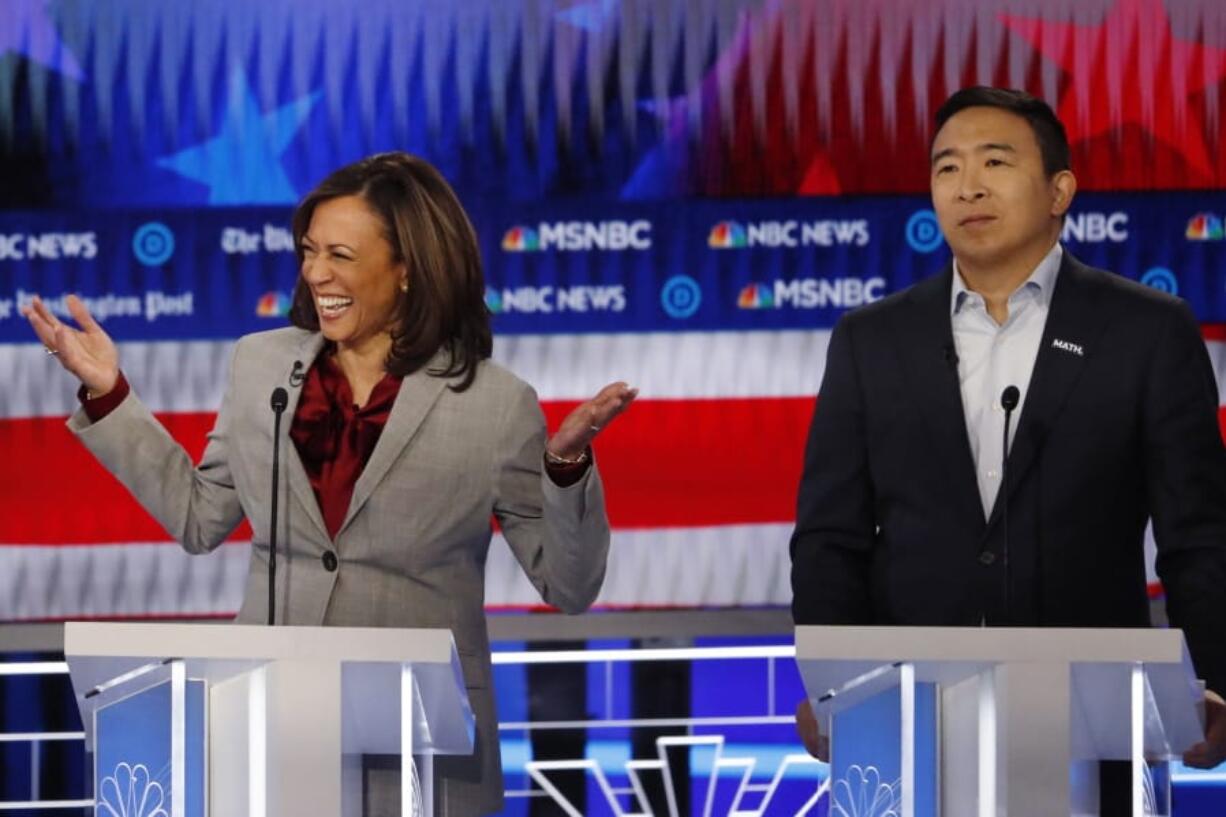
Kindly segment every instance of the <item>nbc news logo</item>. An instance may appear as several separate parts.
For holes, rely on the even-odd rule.
[[[715,249],[722,249],[743,248],[747,246],[746,232],[742,225],[734,221],[721,221],[712,228],[708,237],[708,247]]]
[[[1214,214],[1208,213],[1198,213],[1189,220],[1185,233],[1187,239],[1193,241],[1219,241],[1226,238],[1223,228],[1223,220]]]
[[[809,222],[794,220],[750,222],[744,224],[730,220],[717,222],[708,233],[707,244],[710,249],[741,249],[749,247],[786,248],[809,247],[831,247],[843,245],[862,247],[870,242],[870,234],[868,220],[820,220]]]

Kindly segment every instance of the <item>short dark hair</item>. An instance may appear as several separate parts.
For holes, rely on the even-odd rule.
[[[445,369],[429,371],[432,376],[463,378],[454,391],[465,391],[474,380],[478,363],[492,354],[492,337],[479,249],[474,229],[452,188],[435,168],[423,159],[401,152],[388,152],[371,156],[334,171],[300,202],[291,220],[299,267],[303,261],[303,241],[316,207],[324,201],[352,195],[361,197],[381,220],[395,260],[406,265],[409,289],[397,299],[397,326],[392,332],[392,347],[385,365],[388,372],[403,377],[421,368],[443,347],[451,354]],[[288,317],[293,325],[318,332],[320,323],[309,287],[299,276]]]
[[[990,107],[1005,110],[1020,116],[1028,122],[1038,142],[1046,175],[1050,177],[1062,171],[1071,169],[1070,149],[1065,128],[1049,105],[1040,99],[1020,90],[976,86],[958,90],[945,101],[936,112],[933,139],[950,118],[963,110],[973,107]]]

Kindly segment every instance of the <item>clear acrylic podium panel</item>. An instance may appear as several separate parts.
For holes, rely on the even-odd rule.
[[[89,724],[91,734],[100,738],[93,745],[92,757],[95,786],[95,813],[103,817],[132,814],[168,815],[176,808],[187,817],[206,816],[206,756],[208,743],[205,728],[206,695],[203,682],[190,679],[180,691],[170,678],[163,677],[130,689],[121,684],[114,696],[102,694]],[[180,710],[185,713],[176,730],[175,712]],[[183,753],[176,765],[176,747]],[[175,732],[181,730],[183,737],[180,743]],[[156,674],[164,677],[172,673],[165,671]]]
[[[1099,760],[1128,762],[1135,815],[1170,815],[1170,775],[1167,761],[1201,738],[1196,703],[1202,693],[1193,676],[1181,634],[1173,631],[969,630],[938,628],[802,628],[797,629],[797,659],[812,703],[830,732],[831,814],[887,814],[898,817],[1097,814]],[[873,656],[897,655],[905,660],[874,660]]]
[[[471,753],[474,726],[450,632],[347,629],[350,635],[372,635],[376,643],[345,643],[343,628],[264,628],[233,625],[66,625],[65,648],[93,762],[97,815],[144,814],[171,817],[204,817],[210,814],[272,815],[295,812],[293,796],[277,797],[278,779],[328,814],[360,814],[362,755],[399,755],[407,759],[402,790],[403,813],[430,813],[430,767],[433,754]],[[298,644],[272,644],[293,629],[305,631]],[[366,660],[372,653],[389,654],[418,660]],[[170,658],[166,653],[167,636],[180,638]],[[338,659],[337,647],[359,660]],[[145,655],[120,655],[146,646]],[[397,645],[397,633],[412,635]],[[326,805],[334,794],[336,808]]]

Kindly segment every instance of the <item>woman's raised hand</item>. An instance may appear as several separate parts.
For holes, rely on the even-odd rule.
[[[100,396],[112,390],[119,378],[118,348],[89,312],[83,301],[74,294],[67,297],[68,310],[80,328],[75,328],[59,320],[36,295],[30,304],[21,308],[22,312],[49,353],[55,355],[62,366],[78,378],[93,396]]]
[[[592,399],[578,406],[565,418],[560,427],[547,444],[547,450],[554,455],[566,459],[573,459],[583,452],[597,434],[626,409],[638,394],[638,389],[630,388],[624,381],[607,385]]]

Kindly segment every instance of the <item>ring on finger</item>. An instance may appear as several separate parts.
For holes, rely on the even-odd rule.
[[[53,348],[46,345],[45,350],[46,354],[50,356],[56,356],[59,354],[59,350]]]

